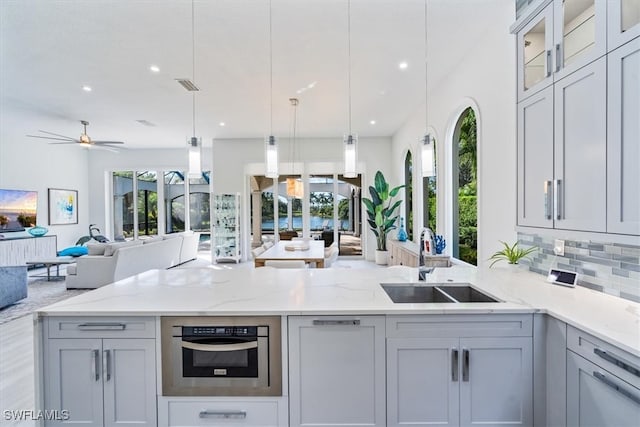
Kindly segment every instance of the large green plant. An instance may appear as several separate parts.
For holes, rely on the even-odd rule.
[[[362,197],[367,211],[369,225],[376,237],[377,245],[377,250],[386,251],[386,244],[387,234],[392,230],[396,228],[396,221],[398,217],[393,215],[402,202],[400,200],[393,202],[393,199],[404,185],[396,187],[390,190],[389,185],[381,171],[377,171],[374,181],[374,186],[369,186],[370,198]]]

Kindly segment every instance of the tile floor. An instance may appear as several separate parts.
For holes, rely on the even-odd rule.
[[[25,410],[35,410],[35,402],[34,341],[34,326],[32,316],[24,316],[0,326],[0,427],[32,427],[36,425],[34,421],[7,419],[9,414],[4,411]],[[253,268],[253,262],[246,262],[238,264],[228,263],[211,265],[207,254],[203,254],[197,259],[177,268]],[[358,257],[341,257],[333,264],[332,268],[385,268]]]

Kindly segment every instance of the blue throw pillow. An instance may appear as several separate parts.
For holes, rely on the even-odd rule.
[[[89,254],[88,253],[88,248],[83,246],[72,246],[74,247],[69,247],[62,250],[58,252],[58,256],[71,256],[76,257]]]

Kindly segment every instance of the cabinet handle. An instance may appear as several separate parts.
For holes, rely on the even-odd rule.
[[[625,370],[638,377],[640,377],[640,368],[639,368],[628,362],[623,360],[617,356],[613,354],[599,348],[594,348],[594,353],[605,360]]]
[[[459,360],[458,357],[458,350],[457,348],[453,348],[451,352],[451,373],[453,383],[458,381]]]
[[[463,349],[463,356],[462,377],[462,381],[464,382],[468,382],[469,380],[469,367],[470,351],[467,349]]]
[[[561,180],[557,178],[554,182],[554,188],[553,195],[554,205],[555,219],[559,220],[563,219],[562,207],[560,190],[561,188]]]
[[[313,320],[313,325],[316,326],[332,326],[336,325],[343,326],[359,326],[360,324],[360,320],[356,319],[342,320],[319,320],[315,319],[317,320]]]
[[[555,47],[556,59],[556,67],[555,72],[559,72],[561,68],[562,64],[561,51],[561,46],[559,42]]]
[[[552,52],[551,50],[547,50],[546,53],[546,77],[550,77],[552,72],[552,68],[551,61]]]
[[[633,401],[638,404],[640,404],[640,396],[636,395],[630,391],[608,379],[605,375],[597,371],[593,371],[593,376],[609,387]]]
[[[203,410],[199,412],[199,418],[211,418],[234,419],[245,419],[247,415],[246,411],[225,411],[207,410]]]
[[[111,354],[110,350],[104,350],[103,353],[103,361],[105,372],[106,370],[105,377],[105,381],[109,381],[111,378]]]
[[[92,331],[107,330],[126,330],[126,324],[122,323],[84,323],[77,326],[80,330]]]
[[[93,350],[92,351],[93,362],[92,369],[92,377],[96,380],[94,381],[99,381],[100,377],[99,372],[99,350],[95,349]]]
[[[550,220],[552,219],[552,215],[551,208],[553,203],[551,199],[553,193],[552,188],[552,181],[547,179],[544,183],[544,211],[545,219]]]

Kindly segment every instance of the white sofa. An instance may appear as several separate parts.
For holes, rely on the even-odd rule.
[[[199,240],[199,233],[176,233],[170,235],[153,237],[143,240],[88,245],[88,255],[79,257],[75,263],[67,267],[66,285],[67,289],[88,288],[93,289],[151,269],[163,269],[170,268],[196,258]]]

